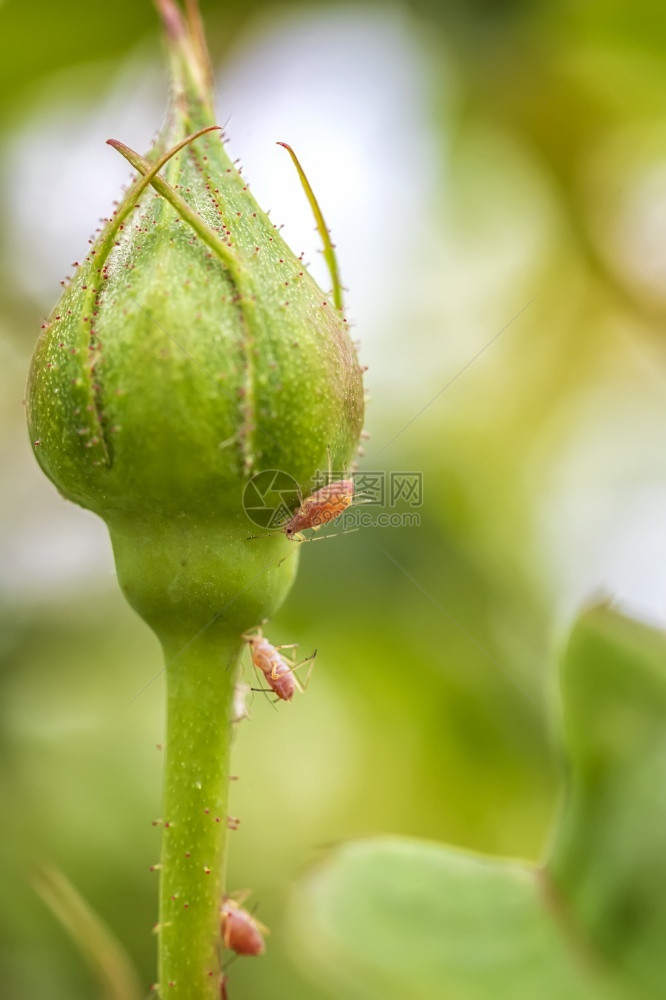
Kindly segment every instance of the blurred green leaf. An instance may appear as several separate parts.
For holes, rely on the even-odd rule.
[[[553,878],[596,947],[629,981],[634,995],[664,997],[665,966],[663,952],[666,935],[666,742],[666,638],[663,634],[616,614],[603,606],[586,613],[574,629],[565,658],[562,678],[566,734],[572,773],[566,804],[551,863]]]
[[[488,1000],[501,997],[513,1000],[576,1000],[601,996],[568,941],[566,932],[553,912],[538,869],[513,860],[492,859],[434,844],[393,837],[348,843],[335,852],[306,880],[292,913],[292,943],[302,961],[327,975],[330,985],[340,988],[338,994],[368,1000]]]
[[[49,866],[43,866],[34,873],[33,882],[35,889],[77,946],[92,968],[100,990],[100,996],[107,1000],[142,1000],[144,993],[131,961],[122,946],[59,869]]]
[[[351,842],[336,850],[304,883],[292,909],[292,944],[301,962],[327,974],[332,984],[363,1000],[411,997],[426,1000],[488,1000],[494,998],[558,1000],[618,995],[615,988],[630,997],[663,997],[663,942],[666,938],[666,853],[663,840],[666,816],[666,638],[602,606],[585,613],[575,628],[564,659],[562,683],[571,772],[567,798],[551,858],[543,869],[516,861],[472,855],[449,847],[398,839]]]

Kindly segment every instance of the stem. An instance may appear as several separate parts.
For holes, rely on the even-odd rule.
[[[187,24],[183,17],[180,8],[173,0],[154,0],[161,16],[171,65],[172,101],[182,112],[194,112],[197,120],[212,119],[212,99],[213,77],[197,3],[191,0],[187,4]]]
[[[167,727],[165,769],[164,828],[160,896],[159,979],[161,996],[174,1000],[219,1000],[220,905],[224,894],[227,832],[227,809],[231,733],[230,712],[242,642],[237,634],[230,635],[228,623],[217,622],[191,642],[173,641],[163,644],[167,665]]]

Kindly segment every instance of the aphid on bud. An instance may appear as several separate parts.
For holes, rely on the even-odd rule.
[[[239,955],[250,956],[257,956],[262,954],[265,949],[264,935],[269,933],[269,929],[258,921],[236,901],[228,897],[224,900],[221,910],[221,934],[225,946]]]
[[[248,644],[253,664],[264,676],[270,688],[281,700],[291,701],[296,690],[302,693],[307,687],[310,674],[309,671],[303,686],[295,675],[294,671],[307,662],[314,661],[316,650],[308,657],[296,664],[290,662],[281,654],[279,650],[295,648],[297,644],[285,644],[277,646],[272,645],[258,629],[256,634],[243,636]]]
[[[317,530],[341,515],[351,505],[354,495],[354,484],[352,479],[345,479],[332,482],[322,487],[303,500],[301,504],[283,526],[286,537],[293,540],[300,532],[308,529]]]

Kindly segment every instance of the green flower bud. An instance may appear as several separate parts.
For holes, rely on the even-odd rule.
[[[110,531],[120,583],[129,601],[158,634],[165,652],[167,688],[164,830],[160,878],[159,990],[173,1000],[217,1000],[222,973],[219,951],[220,907],[224,894],[229,752],[235,682],[245,635],[278,608],[293,581],[299,546],[280,532],[258,532],[243,510],[243,495],[253,474],[274,468],[293,477],[305,497],[319,469],[345,470],[357,446],[363,419],[362,376],[340,307],[340,286],[333,266],[334,299],[324,295],[254,200],[213,129],[209,69],[194,0],[187,0],[185,23],[172,0],[157,0],[168,35],[174,91],[167,123],[146,159],[113,141],[139,174],[76,272],[43,329],[31,366],[27,398],[29,428],[38,462],[64,496],[104,517]],[[305,186],[331,263],[332,248],[312,192]]]
[[[182,641],[221,609],[234,618],[238,634],[257,624],[282,601],[293,576],[296,559],[280,562],[288,543],[279,535],[259,540],[241,505],[247,479],[262,469],[280,469],[292,476],[306,496],[318,468],[346,469],[357,445],[363,421],[362,376],[341,310],[318,286],[255,201],[215,131],[199,135],[172,152],[190,134],[214,124],[201,38],[166,1],[162,5],[168,30],[173,76],[173,102],[164,130],[145,159],[114,142],[140,174],[71,279],[42,332],[32,362],[27,396],[29,429],[38,463],[64,496],[102,516],[109,526],[121,583],[129,600],[162,638],[176,631]]]

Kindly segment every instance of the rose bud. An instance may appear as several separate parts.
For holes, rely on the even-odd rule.
[[[243,497],[254,476],[274,469],[292,486],[285,504],[288,516],[310,492],[317,471],[329,467],[346,470],[357,447],[363,420],[362,374],[339,303],[340,284],[332,268],[334,297],[324,294],[257,203],[227,153],[212,110],[210,72],[194,0],[187,0],[185,19],[172,0],[157,0],[166,30],[172,74],[172,99],[165,126],[145,158],[114,139],[112,144],[134,167],[135,179],[93,243],[43,327],[32,361],[27,393],[28,428],[38,462],[63,496],[100,515],[109,527],[119,581],[129,602],[153,629],[164,647],[167,702],[163,844],[160,866],[159,983],[172,1000],[219,1000],[218,926],[227,836],[229,762],[234,690],[246,632],[255,629],[281,605],[293,581],[300,547],[278,530],[259,534],[243,507]],[[262,951],[261,926],[229,902],[223,912],[224,938],[249,955]]]
[[[139,174],[72,277],[42,331],[31,366],[27,398],[29,430],[38,462],[65,497],[100,514],[109,526],[121,584],[129,600],[164,640],[177,632],[179,643],[226,605],[240,632],[271,614],[286,595],[297,559],[280,562],[283,541],[277,533],[257,540],[241,506],[243,486],[259,470],[278,469],[291,476],[306,497],[315,473],[327,465],[346,470],[357,446],[363,422],[362,373],[340,308],[320,289],[257,203],[228,155],[218,130],[197,136],[172,155],[160,172],[155,165],[188,136],[214,124],[206,73],[175,7],[163,1],[174,75],[172,106],[164,129],[145,158],[114,141]]]

